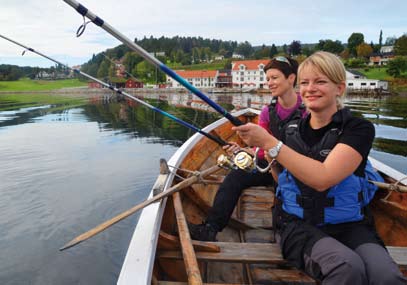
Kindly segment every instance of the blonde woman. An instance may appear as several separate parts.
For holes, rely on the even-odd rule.
[[[334,55],[327,52],[317,52],[305,60],[299,67],[298,76],[301,97],[309,112],[308,116],[297,124],[286,127],[284,144],[258,125],[248,124],[233,128],[247,144],[264,148],[271,159],[276,159],[285,169],[279,175],[277,193],[279,200],[276,219],[276,226],[280,236],[280,244],[284,257],[296,266],[326,284],[406,284],[406,280],[387,252],[375,229],[373,218],[369,210],[369,204],[371,197],[373,189],[365,177],[367,160],[375,134],[374,125],[363,119],[352,117],[349,110],[343,107],[341,102],[346,90],[346,78],[343,63]]]

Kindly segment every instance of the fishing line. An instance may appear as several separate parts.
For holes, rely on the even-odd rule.
[[[219,137],[203,131],[195,126],[178,118],[173,115],[166,112],[156,107],[125,92],[86,73],[81,71],[78,69],[69,67],[69,66],[60,62],[37,51],[11,39],[4,36],[0,34],[0,37],[17,45],[24,48],[26,50],[22,53],[24,54],[27,50],[39,55],[52,61],[56,63],[61,66],[71,70],[75,73],[79,74],[92,80],[104,86],[117,93],[135,101],[163,115],[177,122],[182,125],[191,129],[197,132],[214,141],[222,146],[229,144],[223,140]]]
[[[107,32],[144,58],[144,59],[158,68],[166,74],[178,82],[190,91],[196,95],[208,104],[213,108],[219,113],[230,121],[233,125],[238,126],[243,124],[239,119],[233,116],[229,113],[223,108],[212,100],[190,83],[179,75],[174,71],[145,50],[115,29],[106,22],[94,14],[81,4],[73,0],[65,0],[63,1],[72,7],[81,15],[88,18],[96,25],[102,28]]]
[[[181,117],[179,116],[184,114],[177,109],[179,108],[174,108],[171,111],[172,114],[178,117]],[[116,62],[111,58],[105,54],[105,52],[100,53],[112,64],[116,65]],[[128,69],[125,69],[124,72],[129,76],[140,82],[142,81],[138,79],[138,78],[131,73],[126,70]],[[156,99],[151,99],[155,102],[153,103],[158,105],[161,102],[159,101],[167,102],[167,100],[161,100],[158,95],[158,98]],[[192,120],[192,121],[188,118],[183,120],[187,121],[193,125],[197,126],[196,122],[197,121]],[[198,124],[198,126],[200,129],[201,127]],[[189,134],[188,138],[190,136]],[[145,98],[144,99],[145,101]]]

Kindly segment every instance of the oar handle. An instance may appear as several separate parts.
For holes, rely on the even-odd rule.
[[[223,116],[227,118],[233,125],[238,126],[243,124],[240,120],[234,117],[230,114],[223,108],[219,105],[213,101],[202,92],[195,87],[186,80],[180,76],[174,71],[145,50],[118,31],[77,1],[73,0],[62,0],[66,3],[72,7],[80,14],[84,17],[86,17],[92,21],[92,22],[106,31],[114,37],[136,52],[142,57],[178,82],[200,98],[208,104]]]

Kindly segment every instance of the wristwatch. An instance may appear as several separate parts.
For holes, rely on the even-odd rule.
[[[282,141],[279,141],[276,146],[273,147],[268,150],[268,155],[273,159],[275,159],[278,155],[283,145]]]

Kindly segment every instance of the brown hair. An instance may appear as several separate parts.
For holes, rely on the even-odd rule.
[[[290,74],[293,74],[297,76],[298,66],[298,62],[295,60],[291,58],[282,56],[277,56],[270,60],[263,69],[265,73],[266,71],[270,69],[277,69],[282,72],[285,76],[287,79]]]

